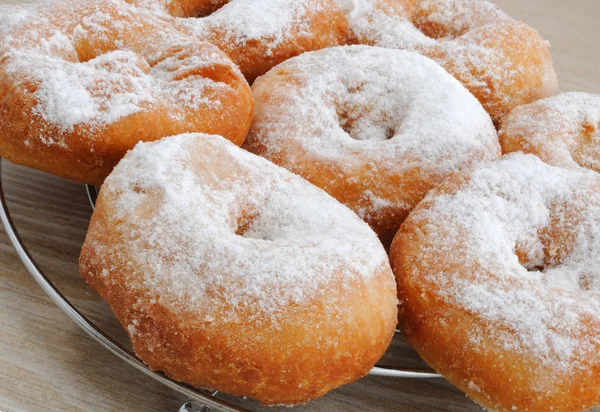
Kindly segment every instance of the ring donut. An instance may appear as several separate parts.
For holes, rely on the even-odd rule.
[[[520,151],[533,154],[549,164],[566,167],[581,167],[590,169],[600,173],[600,95],[573,92],[562,94],[527,105],[516,108],[503,120],[500,132],[500,142],[504,153]]]
[[[257,80],[252,87],[256,108],[252,126],[244,148],[300,175],[348,206],[372,226],[387,246],[401,223],[427,192],[454,171],[499,158],[500,152],[497,135],[492,122],[477,100],[456,80],[431,60],[415,53],[367,46],[348,46],[307,53],[282,63]]]
[[[371,229],[348,209],[305,180],[216,136],[190,134],[171,137],[152,143],[141,143],[128,153],[103,184],[80,257],[81,275],[108,303],[129,334],[136,353],[152,370],[161,370],[174,379],[199,387],[210,387],[236,395],[254,397],[266,404],[300,404],[367,374],[389,345],[397,322],[397,299],[394,279],[385,251]]]
[[[175,17],[176,24],[199,39],[216,45],[228,55],[240,68],[250,83],[276,65],[301,53],[346,44],[348,33],[348,24],[342,11],[334,0],[150,0],[137,0],[135,2],[163,14]]]
[[[6,7],[0,17],[0,155],[14,162],[82,182],[99,185],[125,153],[139,141],[149,141],[173,134],[192,131],[220,134],[239,145],[243,142],[249,128],[253,107],[251,92],[245,79],[233,62],[215,46],[201,42],[148,12],[117,0],[86,0],[77,2],[49,1],[23,7]]]
[[[397,278],[400,300],[400,325],[406,339],[430,365],[482,406],[497,411],[582,411],[600,403],[600,175],[583,169],[567,169],[548,165],[531,155],[517,153],[469,172],[454,175],[432,191],[405,221],[392,243],[390,259]]]
[[[496,123],[513,108],[555,94],[557,90],[557,80],[549,50],[549,44],[534,30],[525,24],[511,18],[496,6],[484,0],[337,0],[347,14],[352,42],[414,51],[433,59],[453,75],[478,99]]]

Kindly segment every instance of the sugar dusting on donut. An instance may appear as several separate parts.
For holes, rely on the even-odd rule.
[[[282,43],[286,37],[291,35],[292,27],[301,32],[307,29],[304,20],[309,11],[313,12],[318,10],[319,4],[313,0],[251,0],[249,1],[233,1],[227,4],[209,16],[197,19],[186,19],[185,23],[197,36],[202,37],[204,32],[207,28],[219,30],[231,42],[238,46],[244,47],[248,42],[259,40],[265,42],[267,55],[272,54],[273,49]]]
[[[71,65],[60,67],[50,60],[47,66],[41,66],[39,60],[35,62],[19,61],[29,66],[29,78],[39,81],[40,85],[35,94],[38,100],[38,104],[34,109],[34,113],[40,115],[44,120],[65,130],[71,130],[75,125],[93,122],[97,124],[108,124],[141,110],[141,103],[151,104],[155,101],[151,92],[151,81],[137,64],[139,59],[134,53],[119,52],[103,55],[83,65]],[[106,90],[100,90],[95,93],[89,91],[95,88],[95,76],[109,77],[109,73],[104,69],[108,64],[112,69],[119,68],[115,71],[129,71],[129,75],[125,76],[118,74],[113,75],[113,81],[118,82],[121,87],[125,87],[127,91],[112,96],[105,94]],[[17,66],[9,69],[22,73],[21,67]]]
[[[475,27],[480,26],[511,18],[494,4],[487,1],[477,0],[419,0],[417,4],[416,10],[413,11],[417,25],[422,28],[432,25],[438,30],[443,28],[443,32],[438,32],[436,37],[441,38],[445,37],[452,38],[462,34]]]
[[[486,1],[462,0],[441,1],[437,0],[424,0],[416,2],[414,6],[401,1],[392,7],[384,0],[337,0],[339,5],[346,13],[351,30],[355,37],[369,39],[375,45],[386,47],[414,50],[423,45],[434,45],[439,40],[452,40],[470,30],[488,24],[507,19],[510,17],[493,4]],[[430,25],[443,32],[427,33],[427,29]]]
[[[4,36],[8,36],[13,28],[28,19],[30,14],[27,7],[20,7],[16,5],[0,5],[0,38],[4,41],[8,41]]]
[[[109,1],[87,9],[83,3],[66,12],[59,3],[50,1],[7,16],[12,26],[3,37],[2,54],[5,60],[5,72],[21,85],[28,84],[36,85],[31,95],[38,101],[33,112],[52,125],[69,133],[76,126],[94,128],[113,123],[132,114],[165,105],[174,107],[182,105],[191,109],[220,103],[206,92],[206,88],[226,89],[228,85],[192,73],[220,64],[233,66],[222,54],[216,52],[193,56],[183,53],[162,57],[167,51],[192,45],[196,41],[164,24],[151,21],[139,24],[154,27],[153,37],[144,39],[145,55],[139,53],[139,40],[127,40],[127,32],[137,17],[143,19],[143,13],[122,1]],[[86,50],[82,43],[91,44],[113,43],[123,49],[105,52],[86,61],[80,61],[79,50]],[[52,17],[60,23],[73,17],[70,13],[77,14],[80,20],[59,27],[48,21],[47,15],[54,12],[59,15]],[[61,143],[59,139],[48,136],[43,138],[47,144]],[[29,36],[13,36],[20,31],[29,31]],[[119,32],[125,33],[125,38],[114,40]],[[52,35],[44,38],[49,31]]]
[[[511,112],[503,122],[500,136],[504,152],[509,152],[522,150],[536,155],[546,162],[559,166],[574,167],[580,166],[600,172],[600,95],[576,92],[565,93],[524,106],[520,106]]]
[[[126,240],[131,267],[133,274],[129,282],[132,288],[152,291],[151,295],[160,296],[159,303],[175,310],[190,313],[201,308],[211,314],[210,305],[221,305],[226,302],[233,307],[245,308],[258,307],[255,316],[274,317],[290,305],[327,293],[329,282],[349,279],[361,283],[366,282],[387,260],[386,254],[372,231],[349,210],[317,188],[264,160],[234,147],[221,138],[212,136],[182,135],[151,144],[138,144],[116,168],[103,188],[115,203],[110,221]],[[196,139],[202,139],[207,161],[190,168],[190,152]],[[108,245],[96,245],[99,253],[120,253],[114,250],[101,251]],[[225,317],[214,322],[242,321]],[[127,222],[120,230],[119,221]],[[160,199],[152,206],[152,199]],[[232,317],[238,312],[228,311]],[[211,298],[217,292],[219,299]]]
[[[434,59],[456,77],[482,102],[496,122],[513,107],[555,94],[557,87],[557,81],[548,50],[549,45],[537,33],[523,24],[513,20],[496,6],[489,2],[481,0],[424,0],[415,2],[388,0],[338,0],[338,4],[345,10],[353,42],[419,52]]]
[[[428,37],[416,28],[412,22],[406,18],[403,19],[385,12],[380,8],[384,5],[379,5],[376,0],[336,0],[341,8],[345,11],[348,21],[351,34],[358,39],[369,39],[369,43],[376,46],[385,47],[393,47],[401,49],[413,50],[416,44],[435,44],[435,40]],[[399,1],[395,7],[400,13],[409,15]]]
[[[381,163],[381,168],[387,167],[389,161],[405,156],[422,166],[436,164],[441,173],[450,173],[457,170],[457,165],[468,161],[473,147],[483,150],[496,147],[493,127],[481,105],[454,79],[432,61],[417,54],[374,47],[350,46],[309,53],[284,63],[277,68],[284,73],[293,72],[294,82],[283,86],[292,106],[275,107],[267,102],[256,111],[263,111],[264,116],[256,119],[267,124],[268,130],[280,129],[282,133],[263,134],[266,139],[279,139],[291,128],[299,128],[304,131],[302,146],[310,155],[321,158],[330,156],[345,161],[344,155],[361,150]],[[260,83],[253,89],[259,97],[262,91]],[[332,138],[322,139],[325,131],[332,131]],[[266,144],[275,151],[279,146]],[[382,144],[380,150],[368,150]],[[297,81],[302,87],[294,88]],[[310,117],[310,122],[301,121]],[[346,167],[353,166],[351,161]]]
[[[348,46],[307,53],[283,63],[255,82],[253,89],[256,105],[254,121],[244,147],[299,174],[344,202],[374,226],[384,221],[387,227],[392,214],[396,222],[386,230],[395,231],[407,213],[422,197],[427,190],[449,174],[479,162],[496,159],[499,155],[497,136],[490,118],[476,99],[456,80],[433,61],[415,53],[367,46]],[[353,192],[360,192],[360,198],[341,200],[351,191],[339,189],[351,186]]]
[[[566,371],[582,366],[600,344],[599,316],[600,311],[600,179],[594,173],[561,169],[547,165],[532,156],[518,154],[475,170],[457,191],[445,195],[443,187],[425,199],[424,216],[431,222],[450,222],[447,230],[427,230],[441,235],[430,242],[432,249],[424,249],[420,258],[425,266],[429,260],[450,260],[449,268],[462,267],[465,273],[422,271],[421,276],[425,284],[433,285],[441,298],[485,321],[491,326],[484,332],[474,327],[471,338],[473,345],[479,345],[482,339],[491,340],[511,351],[533,353],[537,361],[547,366]],[[544,229],[554,224],[562,239],[570,239],[569,251],[561,250],[544,238]],[[527,263],[521,262],[515,251],[516,246],[526,255]]]

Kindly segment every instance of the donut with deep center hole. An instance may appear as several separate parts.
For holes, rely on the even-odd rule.
[[[251,84],[257,78],[276,65],[290,58],[306,52],[345,44],[348,37],[348,24],[342,11],[334,0],[170,0],[128,0],[134,3],[157,12],[165,17],[174,17],[177,26],[203,41],[207,41],[217,46],[231,57]]]
[[[118,0],[90,0],[71,2],[49,0],[28,6],[4,6],[0,12],[0,155],[12,161],[82,182],[99,185],[125,153],[139,141],[148,141],[174,134],[192,131],[220,134],[239,145],[243,142],[249,127],[253,106],[251,92],[246,81],[234,63],[214,45],[201,42],[148,12]]]
[[[470,172],[455,174],[431,192],[402,225],[391,246],[390,260],[397,278],[400,301],[400,326],[406,339],[429,364],[474,400],[490,410],[505,411],[581,411],[600,403],[600,175],[583,169],[568,169],[547,165],[534,156],[520,153],[509,155],[497,162],[481,166]]]
[[[337,0],[345,11],[349,24],[351,42],[414,51],[433,59],[453,75],[478,98],[496,123],[513,108],[555,94],[557,90],[557,80],[549,50],[549,44],[534,30],[525,24],[513,19],[493,4],[483,0]]]
[[[575,92],[562,94],[527,105],[516,108],[503,120],[500,132],[500,141],[503,152],[507,153],[519,151],[534,154],[545,162],[554,165],[572,168],[581,167],[590,169],[600,173],[600,95]]]
[[[460,83],[431,60],[415,53],[367,46],[349,46],[307,53],[282,63],[257,80],[252,87],[256,108],[252,125],[244,147],[305,178],[351,208],[372,226],[387,246],[401,223],[427,192],[452,172],[498,158],[500,153],[497,135],[491,120],[480,104]]]
[[[236,395],[253,397],[267,404],[300,404],[367,374],[389,345],[397,322],[397,298],[395,284],[386,253],[373,231],[350,210],[303,179],[216,136],[190,134],[166,138],[156,143],[141,143],[126,155],[103,184],[79,261],[82,277],[105,299],[128,332],[137,355],[153,370],[161,370],[174,379],[199,387],[210,387]]]

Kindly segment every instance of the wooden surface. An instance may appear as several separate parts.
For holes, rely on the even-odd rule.
[[[4,231],[0,233],[0,411],[176,411],[183,398],[123,363],[82,332],[50,301],[27,273],[10,245]],[[125,336],[104,304],[79,281],[76,262],[90,214],[83,186],[5,163],[2,176],[13,216],[24,239],[43,269],[67,296],[93,320],[103,327],[110,335],[122,340]],[[550,40],[562,90],[576,90],[600,93],[600,55],[596,44],[600,36],[600,0],[497,0],[498,4],[514,16],[529,23]],[[482,410],[444,381],[418,381],[377,378],[366,378],[296,410],[303,411],[351,411],[370,410],[403,411],[475,411]],[[399,342],[394,354],[404,356],[405,351]],[[251,401],[244,406],[254,410],[263,410]],[[0,4],[17,2],[13,0],[0,0]],[[408,354],[408,363],[417,361]]]

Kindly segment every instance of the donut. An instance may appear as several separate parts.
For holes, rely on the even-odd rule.
[[[500,152],[497,135],[491,120],[478,101],[457,81],[432,60],[411,52],[359,45],[327,49],[298,56],[279,65],[257,80],[252,87],[255,103],[255,112],[249,134],[243,147],[303,177],[352,209],[371,226],[387,246],[403,220],[429,190],[454,171],[499,158]]]
[[[593,170],[600,173],[600,95],[575,92],[562,94],[527,105],[516,108],[503,120],[500,132],[500,141],[503,152],[508,153],[521,151],[535,155],[547,163],[568,168],[581,167]]]
[[[22,7],[8,6],[0,14],[0,155],[11,161],[85,183],[99,185],[128,150],[139,141],[149,141],[184,132],[201,132],[219,134],[240,145],[246,136],[252,116],[253,104],[249,85],[235,64],[216,47],[183,33],[172,24],[158,18],[151,13],[118,0],[88,0],[73,2],[53,0]]]
[[[484,0],[338,0],[339,4],[345,10],[349,24],[351,42],[414,51],[433,59],[459,80],[483,105],[496,123],[513,108],[555,94],[557,90],[557,80],[547,42],[533,28],[511,18],[496,6]]]
[[[174,17],[181,28],[203,41],[209,42],[217,46],[233,59],[250,83],[276,65],[301,53],[346,44],[348,36],[348,24],[343,12],[334,0],[147,0],[131,0],[166,17]]]
[[[600,175],[587,170],[563,168],[546,164],[533,155],[516,153],[495,162],[453,175],[429,194],[402,225],[391,246],[390,260],[397,279],[400,301],[400,327],[406,339],[426,362],[482,406],[495,411],[582,411],[600,403]]]
[[[389,346],[397,320],[397,299],[395,282],[386,253],[372,230],[346,207],[301,178],[239,148],[221,137],[188,133],[149,143],[139,143],[117,166],[103,184],[80,257],[81,275],[108,303],[128,333],[136,353],[151,369],[163,371],[174,379],[199,387],[208,387],[236,395],[253,397],[266,404],[300,404],[366,375]]]

